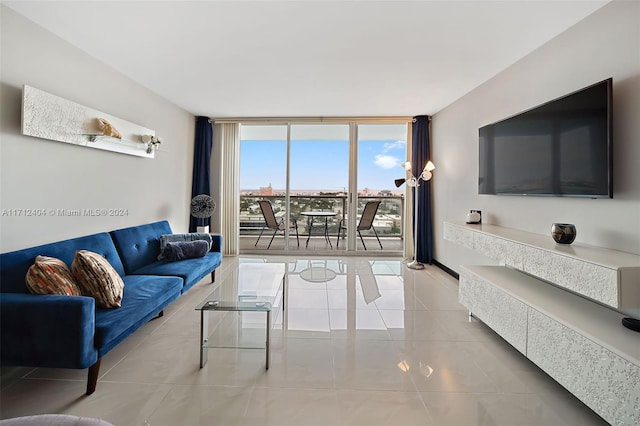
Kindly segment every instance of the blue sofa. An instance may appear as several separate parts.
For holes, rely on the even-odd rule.
[[[160,249],[160,235],[172,233],[169,222],[161,221],[72,239],[0,254],[0,363],[4,366],[22,366],[83,369],[88,367],[87,396],[95,391],[102,357],[148,321],[162,315],[163,309],[198,282],[211,273],[212,283],[215,279],[215,270],[222,262],[222,237],[216,235],[210,252],[204,257],[173,262],[157,260]],[[53,295],[37,295],[29,293],[25,283],[26,273],[38,255],[57,257],[70,266],[77,250],[89,250],[104,256],[123,279],[125,285],[121,308],[97,309],[93,297]]]

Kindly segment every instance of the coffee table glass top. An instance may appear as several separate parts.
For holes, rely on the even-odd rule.
[[[282,288],[285,271],[285,264],[275,263],[242,263],[225,277],[222,283],[194,309],[196,310],[255,311],[265,311],[279,305],[282,295]]]

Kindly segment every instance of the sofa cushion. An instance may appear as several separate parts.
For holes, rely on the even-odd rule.
[[[78,296],[82,294],[68,266],[59,259],[53,257],[43,256],[37,256],[34,263],[29,269],[26,275],[25,280],[27,287],[32,294],[57,294],[59,295]]]
[[[123,277],[124,284],[124,292],[121,307],[117,309],[96,309],[96,320],[95,345],[98,349],[98,357],[102,356],[151,319],[172,302],[180,296],[183,282],[179,277],[167,277],[136,275],[128,275]]]
[[[178,241],[167,244],[161,254],[163,258],[169,261],[176,261],[202,257],[206,255],[210,248],[210,245],[205,240],[197,240],[193,241]]]
[[[207,251],[210,251],[212,246],[213,240],[212,235],[207,233],[185,233],[181,234],[166,234],[160,236],[160,253],[157,260],[162,260],[166,258],[165,253],[166,246],[170,243],[181,242],[188,242],[192,241],[203,240],[207,242],[208,246]]]
[[[124,265],[126,275],[156,261],[160,251],[160,235],[173,233],[167,220],[158,222],[115,230],[110,233],[113,240]]]
[[[2,292],[21,293],[29,293],[24,279],[28,270],[38,255],[54,257],[59,259],[69,266],[72,262],[77,250],[88,250],[103,255],[119,275],[124,275],[124,269],[121,261],[111,236],[107,233],[100,233],[43,245],[6,253],[0,254],[0,286]]]
[[[85,250],[79,250],[76,254],[71,266],[71,270],[78,284],[82,291],[83,295],[95,297],[97,307],[108,308],[120,307],[123,295],[124,283],[122,279],[105,258],[96,253]]]
[[[140,275],[178,276],[184,279],[184,284],[183,293],[201,280],[221,264],[222,258],[222,254],[218,252],[208,252],[204,257],[191,259],[182,260],[177,262],[162,261],[158,261],[132,272],[131,274]]]

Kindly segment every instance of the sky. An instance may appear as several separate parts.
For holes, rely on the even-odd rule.
[[[348,188],[349,144],[347,140],[291,140],[291,189],[322,189],[330,191],[341,190]],[[240,149],[240,190],[256,189],[271,185],[275,189],[286,189],[286,140],[241,140]],[[376,190],[395,190],[394,179],[406,176],[402,165],[405,160],[406,141],[390,140],[360,140],[358,144],[358,190],[365,188]]]

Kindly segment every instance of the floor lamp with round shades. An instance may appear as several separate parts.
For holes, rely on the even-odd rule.
[[[198,219],[197,232],[202,233],[209,233],[209,225],[200,226],[203,219],[210,218],[215,211],[216,205],[214,201],[211,196],[205,194],[201,194],[195,196],[191,201],[190,211],[192,216]]]
[[[432,178],[432,172],[435,168],[434,164],[430,161],[428,161],[422,171],[417,177],[412,174],[412,166],[410,162],[405,162],[403,166],[410,177],[397,179],[394,181],[397,188],[399,188],[402,184],[406,183],[407,186],[413,188],[414,202],[414,223],[413,234],[414,244],[413,261],[407,264],[407,267],[411,269],[423,269],[425,265],[417,260],[418,234],[418,194],[417,189],[420,185],[420,180],[427,182]]]

